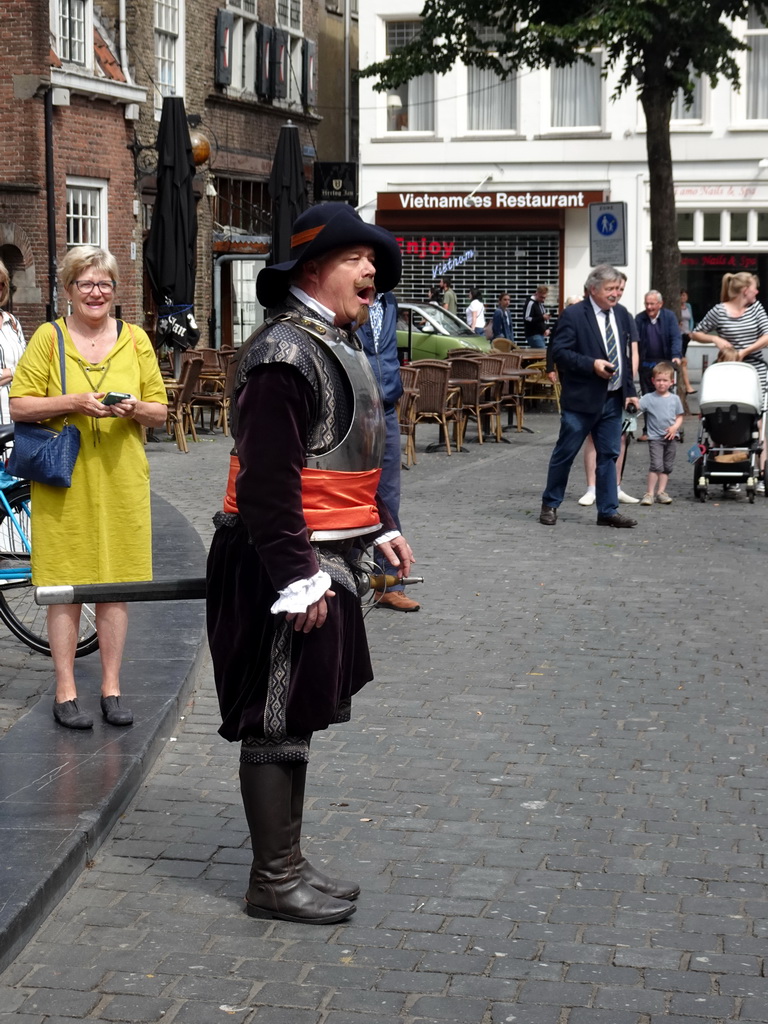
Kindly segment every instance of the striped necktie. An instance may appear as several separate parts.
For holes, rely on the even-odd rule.
[[[605,332],[606,348],[609,360],[615,368],[614,372],[609,381],[609,390],[613,390],[619,385],[621,377],[621,369],[620,365],[617,341],[610,320],[610,310],[603,310],[605,317]]]

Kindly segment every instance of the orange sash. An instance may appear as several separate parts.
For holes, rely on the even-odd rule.
[[[380,519],[375,499],[381,473],[380,469],[357,472],[348,472],[303,468],[302,473],[302,505],[307,528],[311,531],[360,528],[379,525]],[[239,459],[233,455],[230,459],[230,468],[223,510],[228,513],[237,513],[236,492],[236,478],[240,468]]]

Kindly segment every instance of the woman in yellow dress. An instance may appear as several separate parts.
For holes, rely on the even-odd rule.
[[[157,427],[165,423],[167,396],[154,351],[145,331],[110,316],[118,277],[116,260],[109,251],[86,245],[71,249],[61,263],[60,278],[72,312],[56,321],[64,334],[66,394],[62,395],[58,339],[54,325],[44,324],[34,333],[16,370],[10,395],[11,417],[18,422],[42,422],[59,431],[66,421],[78,426],[82,440],[69,489],[32,482],[32,578],[35,585],[100,583],[149,580],[152,572],[149,470],[143,446],[141,427]],[[91,728],[93,718],[78,707],[74,664],[81,605],[53,605],[48,608],[48,631],[56,679],[54,719],[66,728]],[[101,713],[111,725],[130,725],[133,713],[120,705],[120,670],[127,629],[127,605],[112,602],[95,605],[102,669]],[[102,401],[107,392],[120,392],[130,396],[109,406]]]

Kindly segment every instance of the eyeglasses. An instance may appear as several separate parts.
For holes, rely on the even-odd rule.
[[[108,280],[95,282],[88,280],[78,280],[74,282],[80,294],[86,295],[91,294],[94,288],[98,288],[99,292],[106,295],[111,295],[116,286],[115,280]]]

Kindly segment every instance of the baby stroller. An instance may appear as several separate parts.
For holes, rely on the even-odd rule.
[[[766,415],[759,376],[753,367],[743,362],[721,362],[708,367],[703,374],[700,392],[701,422],[698,443],[692,450],[694,460],[694,494],[702,502],[706,501],[710,484],[721,484],[724,492],[729,485],[745,483],[749,502],[754,502],[759,474],[759,461],[762,450]]]

